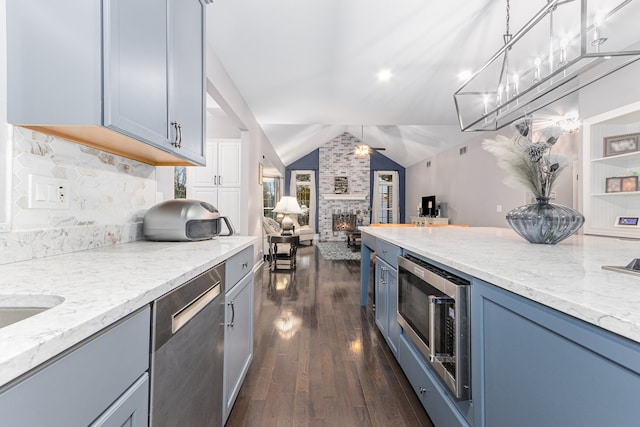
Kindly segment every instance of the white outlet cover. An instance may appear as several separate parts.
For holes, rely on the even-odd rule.
[[[29,183],[28,206],[31,209],[69,209],[69,181],[62,179],[29,174],[28,177]]]

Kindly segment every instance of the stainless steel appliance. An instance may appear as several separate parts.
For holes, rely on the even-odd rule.
[[[219,211],[212,205],[202,201],[187,199],[173,199],[156,204],[147,211],[143,220],[143,234],[148,240],[165,241],[185,241],[210,239],[221,235],[222,227],[221,221],[224,221],[229,231],[227,235],[234,234],[234,229],[228,218],[220,215]]]
[[[398,257],[398,321],[403,328],[406,335],[427,360],[456,398],[462,400],[471,399],[470,351],[469,298],[469,282],[429,263],[409,255]]]
[[[225,266],[223,262],[155,301],[152,307],[151,385],[150,424],[154,427],[166,426],[171,427],[180,426],[209,427],[222,425],[224,340],[224,284]]]

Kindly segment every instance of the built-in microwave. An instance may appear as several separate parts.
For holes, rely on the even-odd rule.
[[[455,397],[460,400],[471,400],[471,386],[469,304],[468,306],[470,282],[436,266],[410,255],[398,256],[398,321],[403,328],[405,335],[423,355]]]

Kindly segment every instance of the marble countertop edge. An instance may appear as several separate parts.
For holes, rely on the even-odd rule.
[[[406,250],[523,297],[636,342],[640,342],[640,284],[640,277],[602,270],[601,265],[624,265],[627,256],[633,256],[638,243],[600,236],[574,236],[556,245],[534,245],[517,236],[512,230],[487,227],[453,228],[440,228],[364,227],[361,231],[383,239]],[[484,248],[486,253],[473,253],[479,252]]]
[[[233,236],[202,242],[134,242],[73,253],[8,264],[0,266],[0,294],[33,295],[56,295],[65,298],[62,303],[35,316],[0,329],[0,387],[4,388],[35,368],[49,361],[97,333],[150,303],[161,296],[226,259],[257,243],[259,238],[250,236]],[[83,279],[82,270],[91,266],[98,271],[86,275],[84,285],[78,285]],[[67,274],[63,271],[70,266],[75,267]],[[157,256],[166,256],[166,259],[154,260]]]

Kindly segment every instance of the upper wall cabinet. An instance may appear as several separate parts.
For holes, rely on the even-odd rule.
[[[8,119],[11,123],[154,165],[181,165],[204,164],[205,71],[204,66],[204,6],[200,0],[84,0],[23,0],[7,2],[8,74]]]

